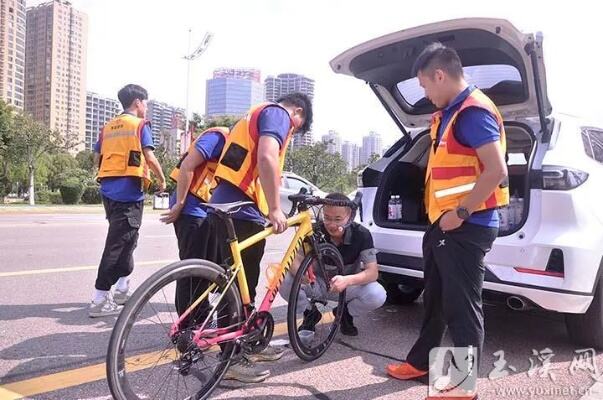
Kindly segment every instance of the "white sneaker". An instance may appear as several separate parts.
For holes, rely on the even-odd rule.
[[[113,298],[114,302],[118,305],[124,305],[131,296],[129,289],[124,290],[126,291],[121,291],[116,288],[113,294]]]
[[[88,314],[90,318],[118,315],[121,311],[123,307],[116,304],[111,297],[112,296],[107,296],[103,301],[99,303],[91,302],[88,310]]]

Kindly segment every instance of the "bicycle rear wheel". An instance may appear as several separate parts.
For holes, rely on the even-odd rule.
[[[322,356],[332,343],[337,333],[342,315],[345,301],[345,291],[338,294],[327,291],[332,277],[343,274],[343,261],[339,252],[334,245],[327,243],[320,243],[316,250],[309,253],[303,260],[294,278],[288,302],[288,311],[287,315],[288,331],[291,346],[298,357],[306,361],[312,361]],[[322,262],[318,261],[317,252],[321,255]],[[316,323],[306,324],[312,320]],[[313,330],[307,329],[313,325]],[[299,333],[302,331],[303,338]]]
[[[175,262],[155,273],[134,292],[119,317],[111,335],[107,357],[107,378],[113,398],[121,400],[154,399],[206,399],[220,381],[238,350],[238,346],[232,341],[222,343],[218,346],[199,346],[192,340],[195,330],[199,330],[205,322],[205,329],[221,327],[237,329],[243,321],[243,312],[240,297],[235,285],[224,291],[224,269],[210,262],[196,259]],[[174,327],[180,312],[188,308],[188,304],[177,304],[183,297],[176,297],[176,283],[190,290],[188,300],[192,303],[211,287],[208,296],[192,310],[183,326]]]

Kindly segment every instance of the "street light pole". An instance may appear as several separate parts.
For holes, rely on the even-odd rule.
[[[191,65],[192,61],[200,57],[206,50],[209,45],[213,35],[211,32],[206,32],[204,37],[201,42],[193,52],[190,51],[191,45],[191,29],[189,29],[189,35],[188,44],[187,55],[183,57],[187,62],[186,94],[185,126],[184,137],[188,138],[190,120],[189,115],[190,79],[190,73]],[[188,146],[181,146],[181,152],[184,153],[187,149]]]
[[[187,61],[186,89],[186,97],[185,120],[185,127],[184,134],[186,138],[188,136],[189,126],[189,113],[190,79],[190,73],[191,63],[192,59],[184,57]],[[191,49],[191,33],[192,31],[189,27],[188,43],[187,54],[190,54]],[[181,147],[181,153],[187,150],[182,151]]]

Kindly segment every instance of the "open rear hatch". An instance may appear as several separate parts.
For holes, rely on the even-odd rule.
[[[437,41],[456,49],[462,61],[467,81],[483,90],[498,106],[505,120],[514,120],[527,117],[540,117],[543,142],[547,142],[546,117],[553,111],[546,92],[546,76],[542,51],[542,35],[524,34],[506,20],[483,18],[467,18],[429,24],[400,31],[377,38],[354,47],[335,57],[330,63],[334,72],[353,76],[368,82],[404,134],[410,128],[427,127],[435,107],[425,97],[416,77],[411,76],[411,68],[418,55],[426,45]]]

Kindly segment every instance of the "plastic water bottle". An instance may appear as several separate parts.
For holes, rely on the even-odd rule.
[[[401,196],[399,195],[397,196],[396,197],[396,221],[401,221],[402,219],[402,207]]]
[[[500,227],[501,231],[505,232],[510,230],[509,227],[510,226],[509,221],[509,211],[508,206],[506,206],[499,209],[498,210],[499,217],[500,223]]]
[[[388,221],[396,221],[397,214],[396,197],[395,195],[391,195],[389,200],[388,203]]]
[[[507,209],[508,214],[509,230],[512,230],[519,222],[517,219],[518,197],[516,191],[510,198],[509,203],[509,205]]]

